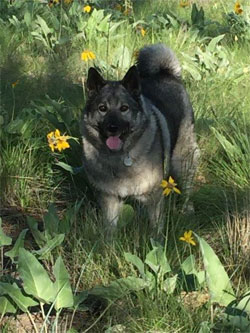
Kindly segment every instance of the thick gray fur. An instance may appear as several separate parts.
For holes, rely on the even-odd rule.
[[[123,202],[129,197],[133,197],[146,206],[152,226],[160,235],[164,226],[162,189],[160,185],[162,179],[171,175],[177,182],[182,191],[189,197],[198,163],[199,153],[195,137],[193,111],[188,95],[181,81],[181,69],[178,61],[173,52],[163,44],[156,44],[142,49],[139,54],[137,67],[131,67],[122,81],[105,81],[95,69],[90,69],[87,82],[88,98],[83,115],[82,127],[83,141],[83,161],[86,175],[97,191],[101,208],[109,231],[113,230],[116,225]],[[122,146],[116,151],[110,150],[107,145],[107,139],[111,136],[121,138]],[[128,156],[133,165],[127,166],[125,161]],[[129,107],[124,113],[124,105]]]
[[[137,66],[141,76],[151,76],[157,74],[162,71],[166,71],[177,78],[181,78],[181,67],[179,62],[172,50],[167,47],[163,44],[158,44],[145,47],[140,51],[138,58],[138,62]]]

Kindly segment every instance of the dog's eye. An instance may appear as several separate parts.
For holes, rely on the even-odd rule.
[[[106,106],[102,104],[103,105],[99,105],[98,110],[99,108],[99,111],[104,113],[105,112],[107,111],[107,107]]]
[[[129,105],[123,105],[120,107],[120,111],[123,112],[127,111],[129,107],[127,106]]]

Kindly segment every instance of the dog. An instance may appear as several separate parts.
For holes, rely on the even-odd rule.
[[[151,225],[157,234],[161,234],[165,224],[158,222],[162,220],[163,204],[162,188],[160,186],[162,180],[171,175],[187,196],[191,191],[199,156],[199,151],[194,130],[194,115],[190,100],[181,80],[181,67],[173,51],[163,44],[157,44],[143,47],[139,53],[137,63],[129,69],[121,81],[113,81],[105,80],[94,67],[89,69],[87,81],[87,99],[82,121],[83,153],[83,164],[88,180],[98,190],[100,203],[105,220],[110,231],[115,229],[124,200],[129,197],[136,199],[146,207]]]

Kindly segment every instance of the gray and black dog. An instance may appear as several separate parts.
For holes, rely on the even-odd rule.
[[[98,191],[102,210],[110,231],[115,228],[124,200],[128,197],[132,197],[141,202],[146,206],[152,226],[160,234],[162,230],[162,189],[160,185],[162,180],[170,175],[176,180],[185,194],[190,193],[198,162],[199,154],[194,131],[194,119],[193,110],[187,93],[181,81],[181,67],[174,53],[163,44],[157,44],[144,47],[139,53],[137,65],[131,67],[121,81],[107,81],[93,68],[89,69],[87,84],[88,98],[84,112],[82,124],[83,144],[83,163],[88,178]]]

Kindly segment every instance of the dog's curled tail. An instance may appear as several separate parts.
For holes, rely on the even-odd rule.
[[[179,79],[181,78],[181,67],[177,58],[172,50],[162,43],[147,46],[141,49],[138,56],[137,67],[139,71],[141,77],[146,77],[154,75],[160,73],[173,76]]]

